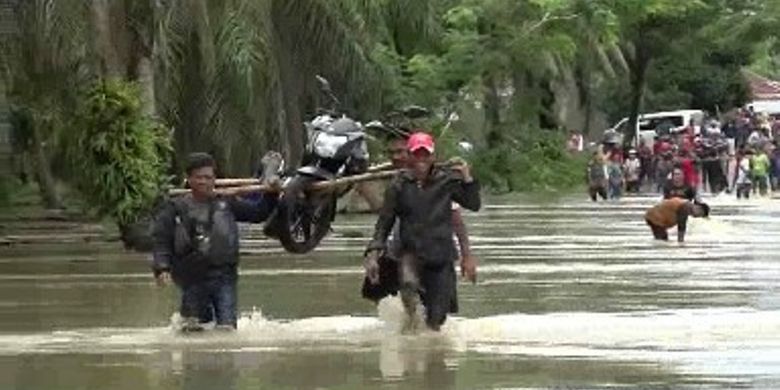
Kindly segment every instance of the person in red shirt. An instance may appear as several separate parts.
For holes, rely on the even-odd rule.
[[[653,155],[660,156],[664,154],[672,149],[672,145],[670,139],[667,137],[663,137],[658,140],[654,145]]]
[[[679,162],[685,178],[685,183],[689,186],[695,189],[698,188],[699,176],[696,167],[695,158],[692,151],[686,151],[681,151]]]
[[[693,135],[692,135],[688,132],[686,132],[686,133],[682,135],[681,144],[680,143],[681,149],[686,154],[695,150],[695,143]]]

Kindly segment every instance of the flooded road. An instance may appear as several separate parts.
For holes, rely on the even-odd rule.
[[[258,229],[246,229],[239,298],[242,316],[236,334],[216,333],[184,336],[174,333],[170,325],[178,303],[175,290],[155,288],[144,255],[124,253],[116,243],[0,248],[0,389],[325,389],[663,388],[780,389],[780,201],[756,200],[741,203],[730,197],[711,199],[712,219],[691,221],[686,244],[654,242],[642,214],[658,197],[627,198],[617,203],[592,204],[578,197],[541,201],[515,197],[494,199],[481,213],[467,215],[475,252],[481,261],[478,285],[459,284],[461,313],[447,321],[441,334],[399,335],[400,301],[388,298],[377,307],[359,297],[362,269],[360,255],[375,222],[373,216],[340,216],[332,234],[315,253],[304,256],[285,255],[275,242],[263,240]]]

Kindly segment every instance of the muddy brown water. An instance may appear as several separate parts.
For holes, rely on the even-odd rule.
[[[626,198],[619,202],[591,204],[578,195],[540,201],[521,197],[493,198],[481,213],[467,215],[475,252],[481,260],[479,285],[459,284],[461,312],[449,320],[440,334],[400,335],[400,302],[389,298],[376,307],[358,297],[362,274],[360,254],[374,223],[374,216],[339,216],[333,233],[315,253],[301,256],[286,255],[275,242],[264,240],[258,228],[243,226],[244,242],[239,294],[241,316],[238,332],[181,336],[171,329],[177,302],[176,290],[155,288],[144,255],[124,252],[117,243],[21,245],[0,249],[0,389],[191,389],[420,389],[659,388],[780,389],[780,202],[760,199],[741,203],[729,197],[713,198],[713,219],[692,221],[687,244],[653,242],[641,215],[658,197]]]

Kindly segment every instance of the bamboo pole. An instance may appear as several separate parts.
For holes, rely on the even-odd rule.
[[[262,180],[259,178],[220,178],[216,180],[215,185],[218,187],[247,186],[256,185],[262,185]],[[381,172],[389,170],[393,168],[393,165],[390,161],[385,163],[377,164],[369,167],[365,173],[372,173]]]
[[[386,170],[377,172],[369,172],[362,174],[336,179],[316,182],[309,186],[308,190],[320,191],[333,190],[340,187],[361,182],[381,180],[393,177],[401,171],[399,170]],[[229,187],[216,188],[215,192],[221,195],[231,196],[262,192],[279,192],[279,188],[261,184],[246,185]],[[192,190],[179,188],[170,190],[168,195],[175,196],[187,194]]]
[[[378,172],[393,169],[394,167],[393,163],[391,162],[384,162],[386,163],[382,163],[371,166],[367,169],[367,172]]]
[[[215,193],[226,196],[244,195],[247,194],[261,192],[278,192],[278,189],[263,185],[246,185],[244,186],[224,187],[214,189]],[[168,194],[171,196],[176,196],[185,195],[191,193],[191,189],[179,188],[169,190]]]
[[[382,180],[390,178],[401,172],[399,168],[398,169],[382,170],[330,180],[326,180],[314,182],[308,188],[308,190],[319,191],[331,191],[339,187],[362,182]],[[217,194],[228,196],[242,195],[260,192],[280,192],[281,188],[260,184],[252,184],[218,188],[214,189]],[[191,193],[190,189],[179,188],[169,190],[169,196],[175,196]],[[444,162],[434,164],[438,167],[447,168],[459,163],[460,159],[456,160],[451,160]],[[253,183],[260,183],[259,179],[230,179],[233,180],[249,180]]]
[[[246,186],[249,185],[261,185],[263,181],[259,178],[220,178],[215,180],[215,185],[218,187]]]

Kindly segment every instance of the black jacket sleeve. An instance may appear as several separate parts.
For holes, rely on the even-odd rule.
[[[396,178],[388,187],[385,193],[383,205],[379,213],[378,219],[376,223],[372,241],[369,244],[366,250],[366,253],[373,250],[385,250],[388,237],[396,220],[398,207],[398,200],[401,188],[400,180]]]
[[[480,186],[476,179],[468,183],[461,179],[458,179],[458,183],[453,194],[453,200],[463,207],[472,211],[478,211],[481,207]]]
[[[692,201],[696,200],[698,196],[696,189],[694,187],[688,186],[686,189],[686,199]]]
[[[679,208],[677,212],[677,219],[678,241],[683,243],[686,232],[687,226],[687,220],[689,216],[690,212],[690,208],[686,206]]]
[[[174,246],[175,224],[176,213],[175,206],[172,202],[167,202],[155,216],[152,227],[153,250],[152,257],[152,269],[156,276],[162,272],[170,272],[172,262],[174,255]]]
[[[268,204],[270,202],[265,202],[264,198],[259,205],[243,199],[237,198],[228,198],[227,201],[236,221],[241,222],[260,223],[267,219],[268,215],[271,213],[272,209]]]

